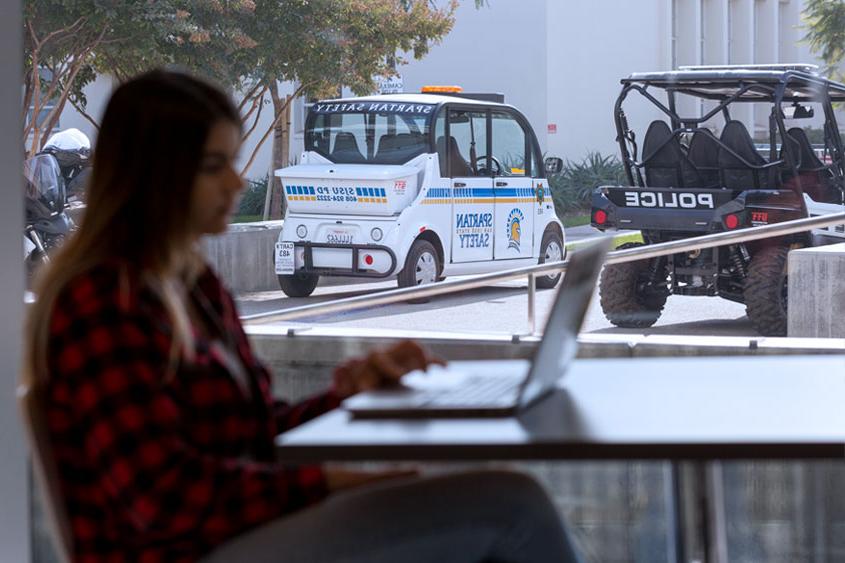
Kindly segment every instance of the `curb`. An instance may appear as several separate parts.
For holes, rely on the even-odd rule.
[[[616,248],[623,244],[631,242],[643,242],[642,236],[639,231],[626,231],[612,235],[614,244],[614,248]],[[582,245],[587,244],[593,239],[603,235],[598,234],[594,237],[590,237],[581,239],[565,244],[566,250],[573,250]]]

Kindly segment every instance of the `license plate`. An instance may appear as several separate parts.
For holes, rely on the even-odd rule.
[[[353,234],[351,230],[339,229],[332,229],[327,233],[326,240],[328,244],[348,245],[353,243]]]
[[[24,243],[24,257],[26,258],[36,249],[36,245],[27,237],[25,235],[23,239]]]
[[[275,245],[275,271],[277,275],[292,275],[295,269],[294,248],[294,242],[277,242]]]

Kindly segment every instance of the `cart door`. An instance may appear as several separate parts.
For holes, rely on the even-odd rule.
[[[487,152],[488,142],[487,111],[483,109],[462,110],[449,108],[445,135],[437,139],[438,151],[446,161],[451,184],[453,201],[452,226],[452,262],[492,261],[494,240],[494,206],[493,179],[478,162]]]
[[[490,165],[494,182],[495,214],[495,246],[494,257],[498,260],[528,258],[532,257],[536,200],[533,182],[530,172],[530,149],[529,138],[522,126],[509,111],[494,110],[491,115],[491,126],[492,147]]]

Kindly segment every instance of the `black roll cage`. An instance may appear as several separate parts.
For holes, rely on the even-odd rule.
[[[833,101],[845,101],[845,85],[801,72],[768,73],[764,80],[759,77],[760,73],[751,73],[745,77],[724,73],[693,73],[656,73],[640,76],[634,75],[621,81],[623,87],[614,105],[614,117],[623,165],[630,186],[644,186],[641,170],[662,147],[686,132],[707,131],[720,148],[727,151],[751,169],[764,170],[785,164],[791,168],[798,190],[803,191],[799,172],[800,157],[792,143],[784,142],[787,138],[783,112],[778,110],[784,102],[810,102],[822,104],[825,120],[824,128],[825,150],[829,152],[832,162],[824,167],[832,172],[841,189],[845,189],[845,152],[832,105]],[[730,120],[729,106],[734,103],[753,103],[772,103],[772,110],[769,119],[770,162],[763,165],[754,165],[743,158],[706,129],[696,127],[721,112],[726,122]],[[631,91],[637,92],[668,116],[671,122],[672,135],[650,154],[638,161],[636,135],[629,127],[622,105]],[[681,117],[676,110],[676,94],[683,94],[712,101],[719,101],[718,105],[701,117]],[[651,87],[667,92],[668,105],[662,103],[647,90]],[[780,134],[785,160],[777,157],[777,133]],[[735,90],[731,95],[722,92],[727,87]],[[796,95],[805,89],[809,95]]]

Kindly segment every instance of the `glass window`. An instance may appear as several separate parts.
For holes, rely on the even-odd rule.
[[[421,154],[429,152],[429,124],[434,106],[429,104],[371,103],[343,103],[335,104],[317,103],[312,106],[306,127],[305,149],[315,151],[335,163],[358,164],[362,163],[383,164],[403,164]]]
[[[435,121],[434,135],[435,137],[435,145],[438,155],[440,170],[440,174],[442,178],[446,178],[449,174],[447,165],[448,161],[446,157],[445,129],[446,119],[446,111],[441,111]]]
[[[504,112],[492,112],[492,162],[493,172],[498,176],[524,176],[528,173],[527,169],[529,161],[527,157],[527,136],[522,127],[512,114]]]
[[[487,111],[450,110],[449,115],[449,130],[451,142],[447,148],[444,144],[445,139],[438,140],[437,146],[439,154],[447,154],[448,147],[448,159],[451,167],[450,172],[453,177],[488,176],[486,158],[488,144],[487,139]]]

